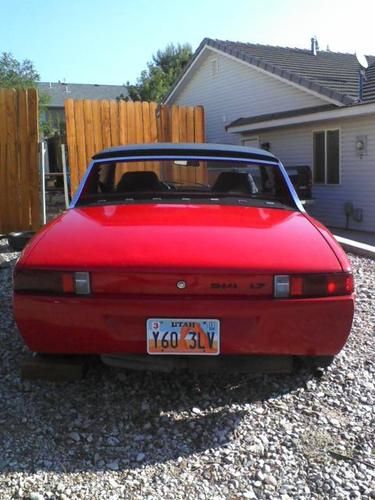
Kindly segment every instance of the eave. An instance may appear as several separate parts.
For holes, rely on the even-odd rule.
[[[370,115],[375,113],[375,103],[369,103],[343,107],[330,110],[291,117],[271,120],[257,121],[251,124],[236,126],[227,126],[226,128],[228,133],[245,133],[272,129],[289,126],[300,125],[317,122],[326,121],[337,119]]]

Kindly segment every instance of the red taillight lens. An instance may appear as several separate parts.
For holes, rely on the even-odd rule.
[[[353,294],[353,278],[351,274],[347,273],[336,273],[332,274],[290,275],[290,297],[319,297],[345,295]]]
[[[354,289],[353,275],[349,273],[332,273],[330,274],[314,274],[292,275],[276,275],[274,278],[274,297],[283,299],[288,298],[297,298],[320,297],[347,295],[353,294]]]
[[[27,270],[17,271],[16,269],[14,276],[14,290],[18,292],[28,292],[51,293],[57,294],[68,293],[75,293],[74,278],[74,273],[53,271]]]

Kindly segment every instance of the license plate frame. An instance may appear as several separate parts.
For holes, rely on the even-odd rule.
[[[216,356],[220,354],[220,320],[215,318],[148,318],[146,324],[146,333],[147,353],[150,355],[173,355]]]

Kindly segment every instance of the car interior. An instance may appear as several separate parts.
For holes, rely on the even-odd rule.
[[[186,160],[170,161],[152,161],[152,168],[144,170],[145,162],[116,162],[99,164],[92,169],[86,181],[79,204],[98,202],[105,203],[111,200],[138,199],[145,199],[163,196],[167,200],[172,198],[176,201],[179,196],[197,199],[206,198],[212,202],[220,198],[228,204],[231,197],[251,200],[269,200],[289,206],[294,205],[281,174],[272,166],[252,164],[240,164],[233,162],[205,161],[206,177],[200,173],[200,177],[193,171],[200,166],[199,162],[190,162]]]

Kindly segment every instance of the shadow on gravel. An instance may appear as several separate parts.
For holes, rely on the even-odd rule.
[[[187,459],[194,462],[194,454],[206,452],[213,455],[212,462],[225,461],[226,453],[236,453],[233,440],[240,436],[250,445],[264,430],[264,419],[269,419],[272,413],[271,400],[305,387],[312,374],[303,370],[292,375],[269,375],[259,376],[234,374],[168,374],[115,370],[99,364],[91,368],[83,381],[56,383],[41,381],[24,381],[20,379],[20,362],[26,350],[13,321],[11,309],[11,269],[7,268],[0,276],[0,473],[17,472],[33,473],[37,471],[64,472],[126,471],[138,469],[143,466],[171,461],[169,467],[180,467],[176,473],[180,473]],[[254,431],[250,436],[241,428],[244,418]]]
[[[209,450],[225,449],[240,430],[243,418],[253,420],[254,436],[257,436],[257,426],[262,416],[262,409],[270,400],[303,387],[312,375],[302,371],[293,375],[267,376],[194,374],[161,374],[115,370],[101,365],[96,366],[90,370],[85,380],[79,382],[61,383],[20,381],[17,366],[12,365],[9,371],[0,370],[2,381],[0,388],[0,472],[13,471],[35,472],[39,470],[61,472],[95,471],[136,469],[144,465],[162,463],[171,460],[182,463],[186,457]],[[19,362],[21,354],[17,352],[12,361]]]

